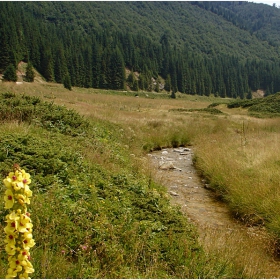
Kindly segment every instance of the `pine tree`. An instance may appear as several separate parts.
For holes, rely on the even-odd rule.
[[[10,63],[9,49],[8,44],[6,40],[6,37],[4,31],[0,31],[0,39],[1,37],[0,44],[0,73],[3,73],[8,66],[11,62]]]
[[[139,91],[139,89],[138,80],[135,79],[133,83],[132,90],[135,91]]]
[[[118,47],[112,52],[110,59],[110,83],[109,85],[111,89],[124,89],[125,83],[125,71],[124,60],[122,55]]]
[[[63,83],[65,88],[69,90],[73,89],[72,88],[71,84],[71,80],[69,74],[67,73],[64,78]]]
[[[169,74],[168,74],[166,79],[165,82],[165,86],[164,87],[167,92],[170,92],[171,90],[171,78]]]
[[[16,82],[17,80],[16,70],[14,66],[12,65],[14,64],[9,64],[5,71],[3,75],[3,80],[5,81],[9,81]]]
[[[25,79],[26,82],[34,82],[35,74],[33,70],[32,64],[29,62],[27,65]]]

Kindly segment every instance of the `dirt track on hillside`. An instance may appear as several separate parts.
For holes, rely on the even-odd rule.
[[[269,253],[271,240],[268,236],[264,228],[256,227],[248,227],[232,217],[229,210],[226,205],[217,199],[212,191],[207,189],[204,181],[197,173],[192,161],[193,153],[191,149],[181,148],[176,149],[170,148],[148,154],[154,173],[154,179],[167,187],[172,203],[181,206],[182,212],[185,213],[188,219],[197,226],[199,234],[199,239],[205,249],[210,252],[217,251],[224,251],[225,257],[233,259],[233,262],[246,263],[246,273],[257,271],[262,274],[264,278],[280,278],[280,262],[275,260]]]

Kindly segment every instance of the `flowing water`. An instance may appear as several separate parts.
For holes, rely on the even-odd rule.
[[[193,153],[191,149],[187,148],[177,148],[179,149],[168,148],[160,151],[156,151],[149,155],[149,156],[155,179],[163,185],[167,187],[172,203],[181,206],[182,211],[192,223],[196,224],[199,234],[199,239],[206,251],[210,254],[219,254],[236,265],[244,268],[244,273],[252,278],[280,278],[280,262],[274,258],[271,253],[271,239],[264,228],[260,227],[249,227],[243,224],[232,217],[230,212],[225,203],[219,201],[213,192],[208,189],[204,181],[197,173],[192,161]]]

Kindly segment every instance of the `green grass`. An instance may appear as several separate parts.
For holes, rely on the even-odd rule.
[[[35,272],[32,278],[238,278],[247,276],[227,261],[206,254],[198,243],[196,229],[177,208],[171,206],[165,190],[137,167],[126,145],[121,141],[122,127],[105,120],[89,119],[82,117],[74,111],[51,103],[43,102],[40,98],[10,93],[5,93],[0,96],[1,112],[0,138],[1,142],[0,159],[0,172],[3,179],[11,169],[15,162],[31,174],[33,195],[30,208],[34,229],[33,233],[36,245],[31,252]],[[6,211],[2,203],[0,208],[1,230],[1,245],[0,256],[1,260],[0,277],[4,278],[6,273],[7,257],[4,251],[4,231]],[[171,145],[180,145],[183,138],[170,138]],[[3,184],[0,190],[3,196],[4,188]]]
[[[276,94],[271,95],[264,98],[258,98],[250,100],[245,100],[233,101],[228,104],[228,108],[236,108],[240,107],[243,108],[247,108],[250,115],[257,117],[279,117],[280,115],[280,93],[276,93]]]

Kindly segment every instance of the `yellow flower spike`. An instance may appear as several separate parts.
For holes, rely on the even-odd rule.
[[[17,164],[14,164],[14,172],[10,172],[8,176],[3,181],[6,188],[4,199],[6,209],[10,209],[10,213],[6,217],[6,221],[7,225],[4,229],[6,236],[4,240],[6,244],[5,249],[8,255],[9,267],[7,273],[6,278],[29,278],[29,274],[34,272],[34,268],[30,262],[30,255],[29,251],[35,244],[32,234],[33,225],[30,218],[30,215],[27,211],[26,205],[30,203],[30,197],[32,197],[32,192],[29,187],[31,180],[30,175]]]
[[[13,207],[14,203],[14,195],[11,189],[7,189],[5,192],[4,200],[5,202],[5,209],[9,209]]]

